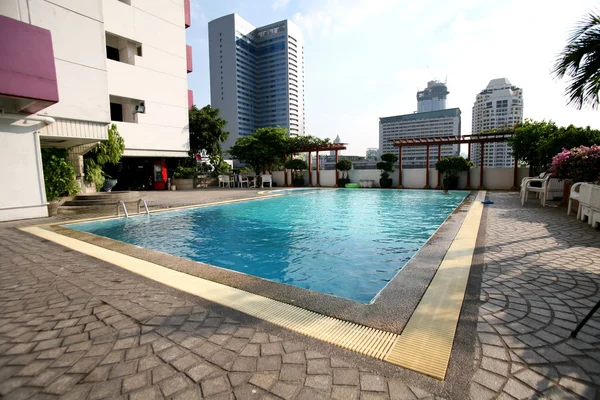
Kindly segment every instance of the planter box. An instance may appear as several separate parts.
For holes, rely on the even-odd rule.
[[[172,179],[171,184],[176,186],[177,191],[178,190],[190,190],[194,189],[194,180],[193,178],[191,179]]]

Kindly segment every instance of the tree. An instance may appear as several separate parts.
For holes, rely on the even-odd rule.
[[[565,127],[558,127],[551,121],[536,121],[526,120],[525,122],[517,126],[513,137],[509,139],[510,146],[511,144],[513,156],[519,160],[525,161],[533,168],[539,168],[546,170],[552,162],[553,157],[564,149],[569,149],[580,146],[589,146],[600,143],[600,131],[591,129],[590,127],[576,127],[572,125]]]
[[[227,121],[219,116],[219,109],[215,109],[208,105],[199,110],[194,104],[189,112],[190,155],[193,157],[204,150],[208,156],[212,165],[214,166],[218,174],[223,160],[222,153],[223,153],[221,143],[227,140],[230,132],[224,131]]]
[[[558,128],[553,121],[541,121],[525,120],[525,122],[516,126],[514,135],[507,140],[512,149],[513,158],[526,162],[531,168],[545,167],[552,159],[545,159],[541,154],[539,150],[540,145],[548,139]]]
[[[119,134],[115,124],[112,124],[108,130],[108,140],[101,142],[89,152],[86,155],[84,160],[86,180],[90,183],[94,183],[97,190],[101,189],[106,177],[110,177],[104,169],[111,166],[114,168],[120,161],[125,149],[124,139]]]
[[[573,104],[580,110],[585,103],[593,108],[597,108],[600,101],[599,97],[600,85],[600,16],[589,13],[578,25],[573,31],[564,49],[559,56],[553,68],[553,74],[561,79],[566,75],[570,77],[569,84],[566,90],[569,104]]]
[[[257,175],[270,166],[276,163],[280,163],[286,149],[287,131],[285,128],[277,127],[267,127],[256,130],[251,136],[238,138],[234,146],[231,147],[228,152],[232,157],[251,166]]]

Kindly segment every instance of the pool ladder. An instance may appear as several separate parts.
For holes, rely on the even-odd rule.
[[[120,216],[120,212],[121,206],[122,206],[124,214],[126,218],[129,218],[129,215],[126,206],[125,202],[121,199],[117,205],[117,216]],[[147,204],[145,200],[140,198],[138,201],[137,206],[137,213],[140,214],[141,212],[141,205],[143,204],[145,211],[146,214],[149,215],[149,210]]]

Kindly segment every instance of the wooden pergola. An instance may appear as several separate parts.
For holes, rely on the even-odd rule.
[[[401,139],[393,139],[393,146],[399,147],[399,182],[398,187],[402,188],[402,159],[404,147],[426,146],[426,182],[425,189],[431,189],[429,176],[430,164],[430,146],[437,146],[438,150],[438,160],[441,160],[441,146],[453,144],[469,144],[468,149],[468,159],[471,159],[471,144],[481,144],[480,180],[478,189],[483,189],[484,169],[484,151],[486,143],[504,142],[509,138],[513,136],[514,131],[502,131],[502,132],[473,135],[423,138]],[[517,189],[518,185],[517,178],[518,180],[518,163],[516,158],[514,164],[514,176],[513,187]],[[437,179],[437,189],[441,188],[441,180],[440,173],[438,170]],[[470,170],[467,174],[467,189],[470,189]]]
[[[312,186],[312,175],[311,171],[312,167],[312,158],[311,153],[314,152],[316,153],[316,185],[320,186],[319,158],[319,152],[324,151],[335,151],[335,160],[337,165],[338,159],[338,151],[342,150],[346,150],[346,143],[336,143],[332,144],[327,144],[310,146],[310,147],[294,149],[294,153],[292,155],[296,153],[303,153],[308,152],[308,168],[309,172],[308,176],[309,180],[309,186]],[[284,178],[285,186],[288,186],[288,182],[287,169],[284,169]],[[338,180],[339,178],[337,168],[336,170],[336,187],[338,184]],[[287,160],[287,153],[284,157],[284,164]]]

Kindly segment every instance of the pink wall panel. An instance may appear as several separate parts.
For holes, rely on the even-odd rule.
[[[39,100],[39,104],[33,104],[25,110],[33,113],[54,103],[58,102],[59,98],[57,81],[51,34],[48,30],[0,15],[0,96],[7,96],[30,99]]]

